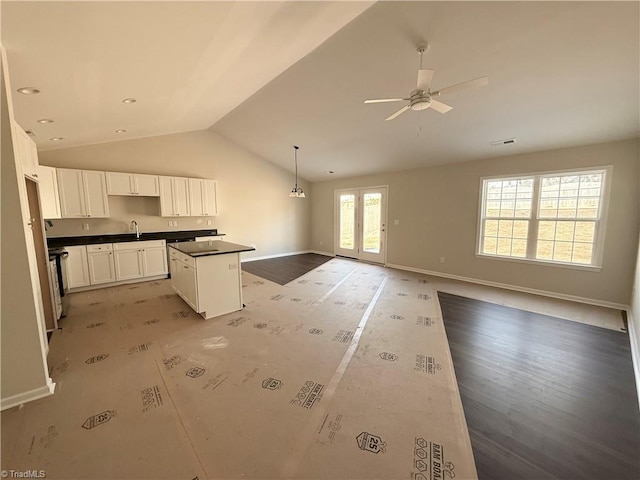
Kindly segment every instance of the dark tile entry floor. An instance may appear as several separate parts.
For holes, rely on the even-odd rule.
[[[640,479],[640,418],[628,334],[439,292],[439,299],[480,480],[497,479]]]
[[[296,279],[328,261],[333,257],[310,253],[301,254],[262,260],[243,262],[242,267],[243,270],[252,274],[279,284],[284,285]]]

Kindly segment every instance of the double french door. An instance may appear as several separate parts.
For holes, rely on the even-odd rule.
[[[382,264],[386,263],[386,217],[387,187],[371,187],[373,188],[359,189],[335,190],[335,243],[334,248],[335,254]]]

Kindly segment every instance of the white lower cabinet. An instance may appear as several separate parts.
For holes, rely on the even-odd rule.
[[[90,280],[86,246],[82,245],[83,246],[71,246],[65,248],[68,253],[68,255],[63,263],[67,289],[82,287],[90,285]]]
[[[165,242],[163,241],[163,245],[155,247],[146,247],[143,251],[143,273],[144,277],[151,276],[163,275],[167,274],[167,255]]]
[[[197,273],[194,265],[183,257],[175,254],[171,256],[171,281],[174,289],[194,310],[198,311]]]
[[[69,289],[140,279],[167,275],[166,240],[153,240],[151,241],[144,241],[65,247],[69,254],[64,263],[66,286]]]
[[[118,281],[139,278],[163,275],[167,274],[166,245],[165,240],[154,240],[150,241],[127,242],[114,244],[116,278]]]
[[[131,249],[115,250],[115,263],[116,279],[119,281],[140,278],[143,276],[142,253],[138,248],[133,248]]]
[[[210,318],[243,309],[241,286],[240,253],[233,253],[193,257],[179,251],[174,248],[170,248],[172,287],[194,310],[205,318]]]
[[[115,269],[112,244],[101,244],[99,245],[88,245],[87,250],[88,264],[90,281],[91,285],[106,283],[110,283],[116,281]]]

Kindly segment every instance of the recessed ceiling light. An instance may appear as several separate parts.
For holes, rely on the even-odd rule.
[[[115,133],[122,134],[122,133],[126,133],[128,131],[124,129],[119,129],[115,131]]]
[[[334,174],[336,172],[334,171],[331,170],[323,172],[328,175]]]
[[[64,139],[63,137],[54,137],[50,138],[50,140],[56,142],[56,141],[60,141]]]
[[[54,123],[54,120],[50,119],[40,119],[36,121],[38,122],[36,123],[45,124]]]
[[[137,100],[134,98],[127,98],[123,100],[122,99],[122,103],[128,104],[135,103]]]
[[[17,90],[17,91],[22,94],[28,95],[32,94],[36,94],[40,92],[41,91],[34,87],[22,87]]]

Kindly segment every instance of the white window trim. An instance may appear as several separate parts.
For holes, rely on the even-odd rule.
[[[536,172],[525,174],[484,176],[480,178],[475,254],[476,258],[531,264],[579,270],[600,271],[602,267],[606,229],[612,181],[613,165],[604,165],[562,170],[555,170]],[[515,180],[552,175],[564,175],[573,173],[597,171],[604,170],[604,181],[601,196],[602,200],[599,218],[597,219],[596,238],[594,242],[593,261],[591,265],[587,265],[531,258],[526,258],[487,254],[481,253],[482,241],[482,227],[485,192],[487,180],[511,179]],[[528,219],[533,225],[527,240],[527,250],[537,242],[538,211],[541,198],[538,191],[540,181],[535,181],[531,215]]]

